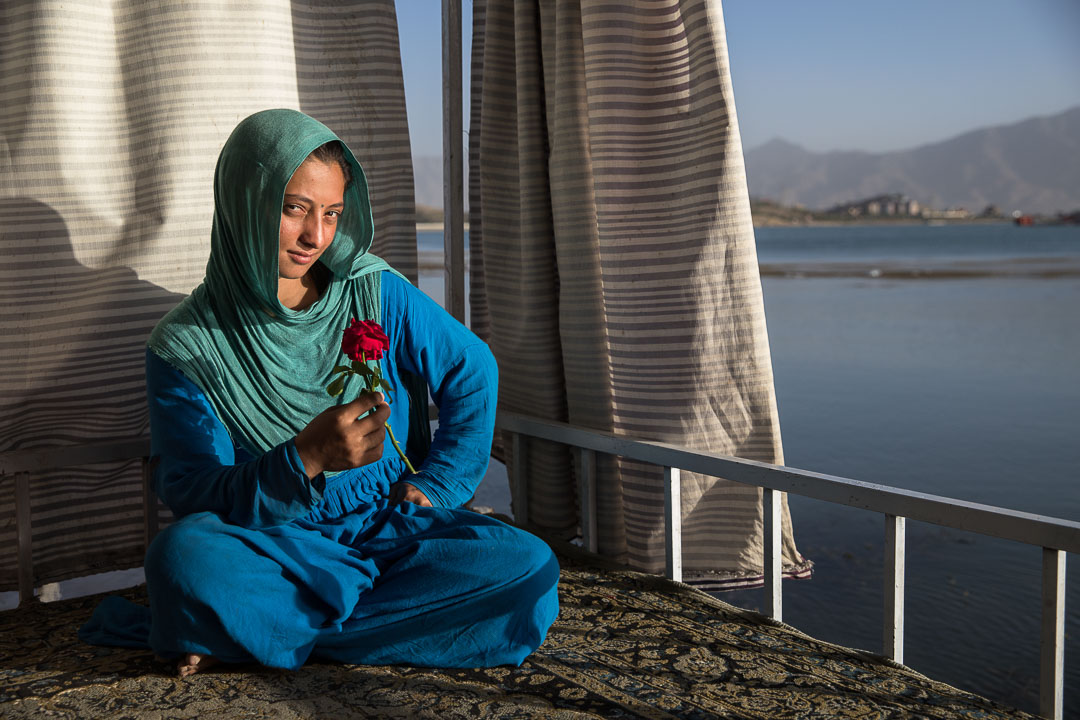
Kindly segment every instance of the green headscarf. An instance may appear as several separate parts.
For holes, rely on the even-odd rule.
[[[326,408],[356,399],[359,383],[348,383],[345,395],[332,399],[326,392],[333,368],[342,359],[341,336],[350,318],[380,320],[380,270],[393,270],[382,260],[367,253],[373,238],[373,224],[365,173],[348,148],[342,143],[352,174],[334,239],[319,260],[330,270],[331,279],[320,300],[298,312],[283,306],[278,299],[279,228],[284,190],[293,173],[314,149],[338,137],[320,122],[295,110],[277,109],[256,113],[238,124],[219,155],[214,182],[215,207],[210,255],[203,284],[160,321],[150,336],[149,349],[181,371],[203,391],[237,443],[257,456],[297,434],[314,416]]]

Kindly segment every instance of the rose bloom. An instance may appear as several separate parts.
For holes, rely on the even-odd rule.
[[[344,332],[342,343],[342,350],[351,360],[379,360],[389,347],[389,340],[379,324],[370,320],[359,321],[354,318]]]

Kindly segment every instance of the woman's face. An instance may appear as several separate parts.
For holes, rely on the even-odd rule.
[[[279,233],[279,285],[299,282],[333,241],[339,217],[344,209],[345,178],[341,168],[337,163],[326,163],[309,157],[296,170],[285,188]]]

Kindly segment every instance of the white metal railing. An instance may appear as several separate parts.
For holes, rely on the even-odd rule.
[[[519,524],[527,525],[527,436],[579,448],[578,475],[583,545],[592,552],[597,550],[595,455],[603,452],[664,467],[666,575],[681,581],[681,529],[680,470],[686,470],[759,487],[764,489],[764,539],[765,613],[778,620],[782,619],[780,494],[788,492],[820,500],[882,513],[885,518],[885,547],[883,653],[898,662],[903,662],[905,525],[906,518],[1043,547],[1040,673],[1040,713],[1049,718],[1062,718],[1063,706],[1065,594],[1065,552],[1080,552],[1080,523],[721,455],[658,442],[636,439],[508,413],[499,413],[497,427],[512,434],[512,480],[516,484],[514,513]],[[29,486],[32,473],[72,466],[137,459],[143,459],[144,526],[147,544],[157,531],[157,503],[150,486],[149,437],[87,445],[0,453],[0,476],[12,476],[15,483],[15,507],[20,605],[34,600],[34,577]]]
[[[32,539],[30,480],[32,474],[61,468],[142,459],[142,500],[144,512],[144,538],[147,546],[158,530],[157,500],[152,490],[150,456],[150,438],[145,436],[134,439],[107,441],[84,445],[35,449],[0,453],[0,477],[12,476],[14,483],[18,590],[20,607],[35,600],[35,580]]]
[[[783,492],[882,513],[885,519],[883,654],[898,662],[903,663],[905,529],[906,518],[1042,547],[1043,555],[1040,675],[1040,714],[1060,720],[1063,710],[1065,587],[1065,552],[1080,553],[1080,523],[923,493],[711,453],[658,442],[641,440],[503,412],[498,415],[497,428],[512,433],[512,480],[516,484],[514,516],[519,524],[528,525],[525,435],[581,449],[578,464],[582,542],[587,549],[596,550],[595,453],[605,453],[664,467],[666,575],[681,581],[681,540],[680,469],[764,488],[764,539],[765,613],[778,620],[782,620],[780,511]]]

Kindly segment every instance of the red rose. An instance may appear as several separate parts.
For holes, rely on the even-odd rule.
[[[348,328],[345,329],[342,342],[342,350],[351,360],[379,360],[389,347],[389,340],[378,323],[370,320],[360,321],[352,319]]]

